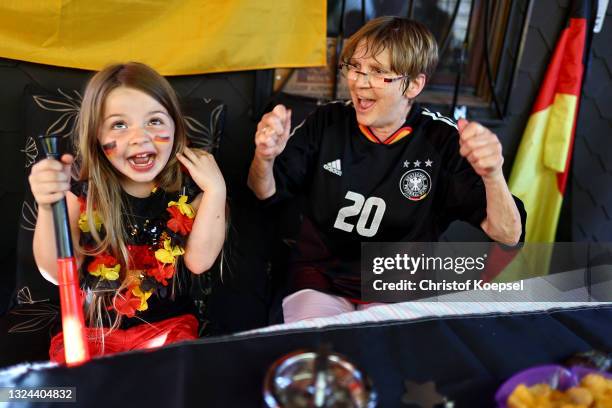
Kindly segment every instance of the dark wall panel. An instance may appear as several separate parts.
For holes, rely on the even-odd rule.
[[[572,170],[570,207],[571,235],[573,241],[584,241],[607,242],[612,241],[612,46],[612,2],[608,8],[602,31],[593,37],[591,60],[584,86],[576,136],[574,157]]]

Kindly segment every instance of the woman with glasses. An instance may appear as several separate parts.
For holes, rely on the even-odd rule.
[[[453,220],[464,220],[481,229],[493,240],[509,245],[517,244],[523,235],[526,216],[521,202],[510,193],[502,172],[502,147],[496,135],[478,123],[461,120],[457,124],[450,119],[421,107],[415,100],[433,73],[438,59],[437,45],[431,32],[418,22],[396,17],[380,17],[369,22],[349,39],[342,53],[340,69],[347,80],[351,98],[347,103],[331,103],[320,107],[291,131],[291,111],[279,104],[260,120],[255,137],[256,151],[249,171],[248,184],[259,199],[270,203],[298,195],[304,195],[303,221],[289,265],[291,292],[283,301],[284,322],[328,316],[372,306],[361,301],[360,259],[362,242],[435,242]]]

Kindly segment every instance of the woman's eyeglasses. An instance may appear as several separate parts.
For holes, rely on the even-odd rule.
[[[340,71],[345,78],[350,81],[357,81],[361,76],[368,81],[371,87],[378,88],[383,88],[388,84],[405,78],[409,78],[409,76],[405,75],[397,77],[389,77],[389,73],[377,72],[369,72],[367,73],[359,70],[356,66],[347,63],[343,63],[339,65]]]

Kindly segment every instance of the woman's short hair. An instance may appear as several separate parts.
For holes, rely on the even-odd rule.
[[[429,29],[419,22],[401,17],[383,16],[372,20],[367,23],[348,39],[341,55],[341,61],[347,63],[353,57],[356,50],[361,41],[365,40],[365,56],[375,57],[388,48],[390,55],[390,69],[396,73],[414,78],[420,74],[424,74],[429,79],[435,70],[438,60],[438,48],[435,38]]]

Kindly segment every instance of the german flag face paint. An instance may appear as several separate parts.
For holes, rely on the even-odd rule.
[[[166,134],[156,134],[153,136],[153,140],[155,143],[159,143],[163,144],[172,142],[173,138],[170,135]]]
[[[117,147],[117,143],[116,141],[112,141],[104,144],[101,146],[103,150],[107,157],[110,156],[112,156],[115,151]]]
[[[168,163],[173,147],[175,127],[174,122],[164,106],[151,96],[141,91],[132,88],[120,87],[112,90],[108,95],[105,101],[102,123],[98,133],[98,140],[108,160],[122,176],[122,186],[126,192],[135,196],[146,197],[155,183],[155,179],[162,171]]]

